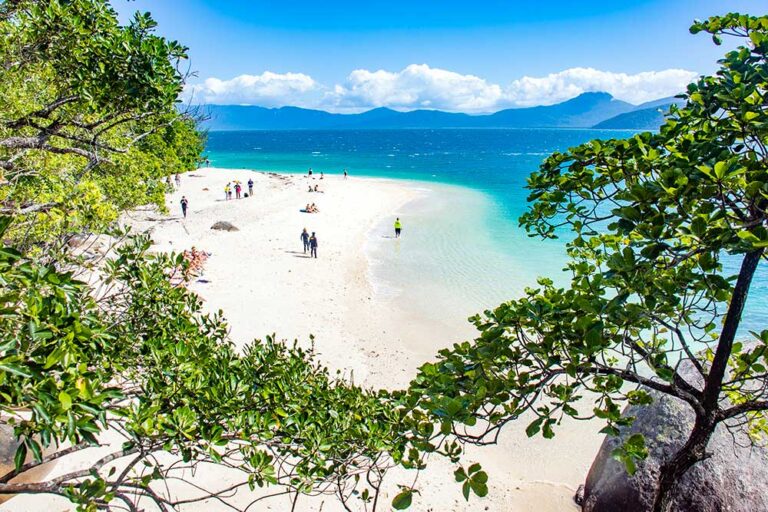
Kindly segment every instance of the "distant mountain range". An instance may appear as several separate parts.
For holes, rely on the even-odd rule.
[[[616,99],[604,92],[589,92],[555,105],[503,110],[492,114],[482,115],[473,115],[432,110],[420,110],[401,112],[386,108],[378,108],[358,114],[339,114],[295,107],[267,108],[255,106],[223,105],[207,105],[203,108],[209,118],[203,126],[213,131],[236,130],[354,129],[441,128],[562,128],[655,129],[663,123],[663,115],[672,103],[680,102],[675,98],[665,98],[640,105],[633,105]]]

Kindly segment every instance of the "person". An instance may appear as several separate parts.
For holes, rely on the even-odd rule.
[[[401,234],[402,225],[400,220],[398,216],[394,224],[396,238],[399,238]]]
[[[309,240],[310,250],[310,256],[316,258],[317,258],[317,253],[318,241],[314,231],[312,234]]]
[[[306,228],[304,228],[300,236],[301,239],[303,243],[303,249],[305,255],[307,251],[310,247],[309,242],[310,236]]]
[[[229,183],[227,183],[224,189],[225,193],[225,199],[227,200],[231,199],[231,184]]]
[[[237,199],[241,199],[241,192],[242,188],[239,182],[235,184],[235,191],[236,197]]]
[[[321,181],[324,177],[324,174],[321,170],[320,177]]]
[[[173,186],[171,181],[171,177],[169,176],[167,176],[166,180],[166,184],[168,189],[171,190],[173,189]]]
[[[314,187],[314,192],[319,192],[318,186],[317,183]]]
[[[319,211],[315,203],[312,203],[310,207],[310,213],[318,213]]]
[[[312,175],[312,168],[309,168],[308,172],[308,176],[311,177]]]
[[[313,192],[313,187],[312,189],[311,183],[308,187],[308,192]]]
[[[210,167],[210,161],[207,157],[205,161],[206,162],[206,166],[209,167]]]
[[[253,187],[254,183],[252,179],[249,179],[247,185],[248,183],[248,195],[252,197],[253,197]]]
[[[175,179],[176,187],[179,188],[180,188],[180,183],[181,181],[180,176],[177,172],[175,175]]]
[[[345,168],[343,172],[344,179],[347,179],[348,174],[346,168]]]
[[[187,214],[188,202],[187,198],[183,195],[180,202],[183,215],[184,218],[186,218]]]

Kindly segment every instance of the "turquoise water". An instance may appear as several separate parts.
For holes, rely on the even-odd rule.
[[[425,189],[425,195],[398,213],[404,220],[403,238],[399,241],[390,238],[393,219],[385,219],[374,229],[370,250],[373,276],[381,294],[406,301],[421,314],[441,318],[447,315],[469,315],[519,295],[525,286],[534,285],[536,276],[553,277],[562,284],[567,284],[567,276],[561,272],[565,262],[564,241],[543,241],[530,237],[517,226],[517,218],[527,209],[525,180],[551,152],[568,148],[595,138],[619,138],[631,135],[628,131],[553,129],[452,129],[444,130],[279,131],[211,132],[207,149],[212,166],[230,168],[248,168],[281,172],[306,172],[308,168],[328,174],[339,174],[346,168],[351,176],[382,177],[415,181]],[[768,327],[768,270],[764,266],[758,271],[746,310],[742,334]],[[735,261],[728,270],[735,270]]]

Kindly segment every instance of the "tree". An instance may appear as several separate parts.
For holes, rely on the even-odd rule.
[[[570,288],[556,287],[551,279],[541,278],[537,288],[473,319],[481,336],[440,352],[439,361],[424,365],[411,387],[411,407],[420,408],[465,442],[492,443],[500,428],[527,411],[536,414],[526,433],[552,437],[556,426],[565,415],[579,419],[586,407],[607,424],[603,432],[613,436],[633,419],[621,415],[621,404],[649,404],[651,390],[683,400],[695,413],[695,424],[683,448],[662,464],[653,511],[668,511],[680,476],[705,457],[709,438],[720,423],[730,426],[748,423],[756,439],[765,432],[768,403],[768,330],[752,333],[749,345],[736,340],[750,285],[768,246],[768,60],[768,18],[731,14],[694,23],[690,32],[709,32],[718,45],[725,34],[748,42],[726,55],[716,75],[703,77],[688,87],[685,106],[673,111],[658,133],[642,133],[625,140],[594,141],[550,156],[529,180],[531,206],[520,222],[532,234],[551,239],[570,227],[574,238],[568,242]],[[631,436],[615,454],[631,473],[647,453],[643,437]],[[688,380],[677,370],[687,360],[697,377]]]
[[[181,112],[177,103],[187,75],[179,68],[186,57],[186,47],[152,34],[156,24],[148,14],[137,13],[129,25],[121,26],[108,2],[101,0],[17,0],[0,3],[0,148],[0,214],[17,216],[11,231],[6,236],[29,245],[62,241],[62,235],[103,230],[125,209],[151,203],[164,207],[164,176],[193,168],[202,148],[202,140],[195,127],[194,112]]]

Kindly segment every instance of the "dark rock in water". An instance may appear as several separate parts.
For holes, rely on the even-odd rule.
[[[218,221],[213,226],[212,224],[211,229],[217,230],[232,231],[239,231],[239,229],[232,224],[228,222],[224,221]]]
[[[607,437],[590,469],[582,498],[584,512],[642,512],[651,510],[660,465],[682,447],[693,427],[694,413],[684,401],[654,392],[654,404],[645,407],[631,406],[625,409],[624,414],[636,418],[632,426],[623,429],[620,438]],[[749,440],[745,430],[730,431],[721,423],[711,438],[707,450],[712,456],[691,468],[684,476],[676,491],[672,509],[676,512],[745,512],[768,511],[768,449],[763,447],[749,448]],[[635,475],[630,477],[621,463],[612,458],[611,453],[626,438],[635,433],[644,434],[649,452],[648,458],[639,464]],[[694,383],[689,365],[688,371],[680,372],[689,382]]]

